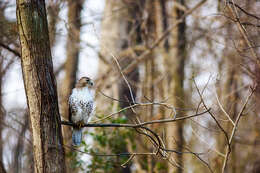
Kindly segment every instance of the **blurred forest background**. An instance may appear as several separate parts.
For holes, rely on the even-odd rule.
[[[96,111],[89,123],[104,123],[137,124],[145,122],[157,122],[146,125],[152,132],[139,128],[98,127],[85,129],[83,144],[79,148],[71,147],[71,127],[62,125],[63,144],[65,151],[65,167],[69,173],[89,172],[102,173],[171,173],[212,172],[241,173],[260,172],[260,94],[259,84],[260,80],[260,0],[226,0],[222,1],[208,0],[197,1],[193,0],[52,0],[45,0],[48,25],[48,31],[53,64],[57,87],[59,110],[62,120],[68,120],[68,110],[67,99],[77,80],[83,76],[88,76],[95,80],[96,98]],[[17,3],[13,0],[0,0],[0,140],[0,173],[35,173],[35,152],[33,144],[32,124],[26,102],[21,65],[22,55],[16,13]],[[167,123],[159,120],[173,121]]]

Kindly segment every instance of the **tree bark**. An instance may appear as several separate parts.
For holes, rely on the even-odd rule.
[[[59,18],[60,7],[60,3],[61,2],[57,1],[53,3],[50,3],[48,7],[47,8],[48,19],[49,33],[50,44],[51,50],[54,46],[56,41],[56,31],[57,25],[59,21],[59,20],[58,16]]]
[[[66,172],[65,167],[65,158],[62,138],[59,112],[55,77],[53,73],[53,66],[49,40],[47,19],[46,15],[45,2],[44,0],[17,0],[17,19],[22,55],[21,59],[24,83],[27,100],[27,104],[29,109],[29,113],[32,126],[34,161],[34,168],[36,173],[58,173],[58,172],[62,173]]]
[[[168,48],[166,45],[166,52],[169,54],[165,58],[165,65],[168,76],[169,95],[171,98],[171,104],[178,108],[184,108],[184,90],[183,86],[184,80],[184,65],[186,56],[185,43],[186,45],[185,28],[185,22],[182,22],[172,31],[168,40]],[[184,143],[183,132],[183,122],[181,121],[175,124],[171,124],[167,125],[166,129],[167,141],[167,147],[170,149],[175,149],[181,153]],[[178,165],[174,166],[170,163],[168,167],[168,172],[171,173],[175,172],[180,173],[183,171],[183,158],[182,154],[179,154],[172,157]],[[170,25],[180,18],[184,13],[173,6],[170,13],[172,18],[169,21]],[[184,0],[180,0],[182,1],[178,2],[184,5]]]

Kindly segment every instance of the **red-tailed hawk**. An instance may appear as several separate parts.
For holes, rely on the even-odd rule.
[[[69,121],[77,125],[77,127],[73,127],[72,138],[73,145],[77,146],[81,144],[82,138],[82,127],[83,125],[88,123],[88,120],[93,111],[94,98],[93,83],[91,79],[87,77],[82,77],[76,84],[75,88],[72,91],[72,93],[69,98]]]

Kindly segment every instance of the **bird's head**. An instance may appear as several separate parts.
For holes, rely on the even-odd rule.
[[[88,77],[84,77],[80,78],[80,79],[76,84],[76,88],[81,88],[85,87],[92,88],[94,84],[92,80]]]

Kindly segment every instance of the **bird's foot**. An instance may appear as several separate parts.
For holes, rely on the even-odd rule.
[[[80,128],[84,127],[85,123],[82,121],[81,121],[77,123],[77,126]]]

